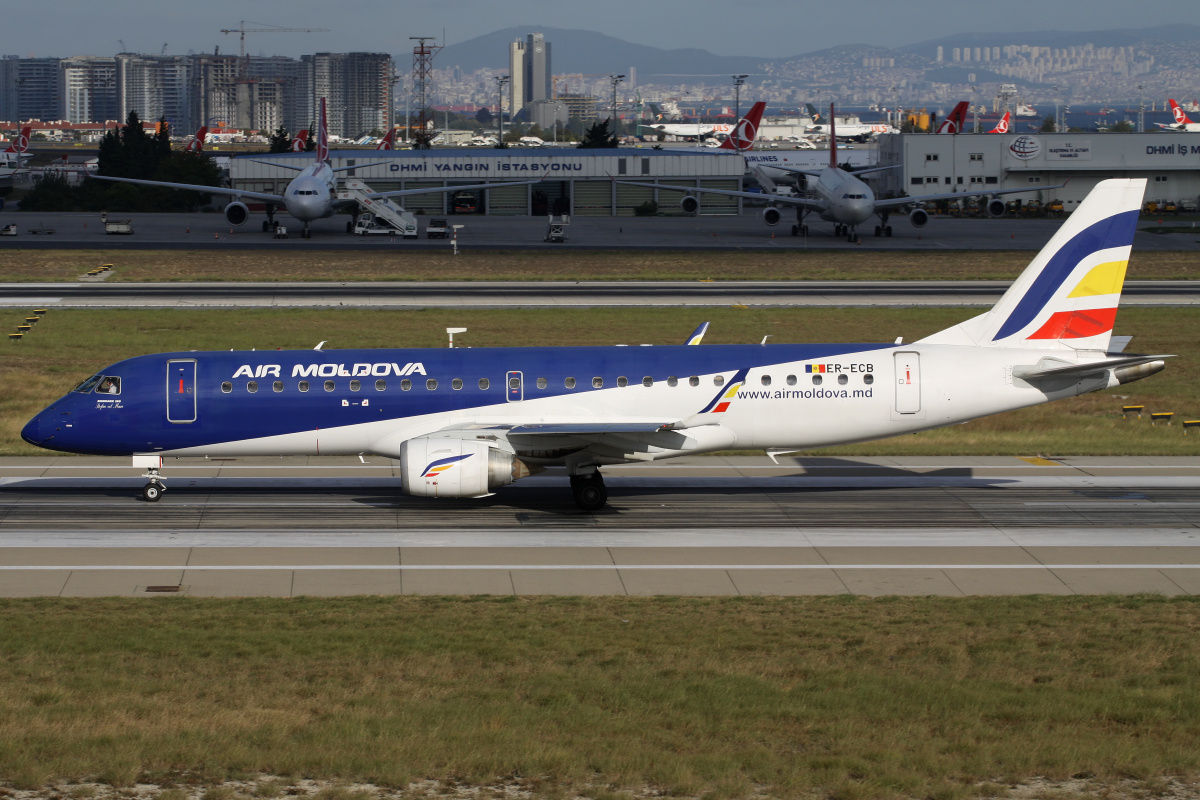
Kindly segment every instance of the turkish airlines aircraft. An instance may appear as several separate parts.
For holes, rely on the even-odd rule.
[[[208,132],[207,126],[202,126],[197,132],[193,139],[188,142],[184,149],[188,152],[194,152],[198,153],[203,151],[203,144]]]
[[[1184,132],[1200,132],[1200,123],[1194,122],[1189,118],[1184,110],[1177,103],[1174,99],[1169,99],[1169,105],[1175,121],[1175,124],[1169,124],[1155,123],[1158,127],[1173,131]]]
[[[20,129],[15,138],[4,151],[0,152],[0,162],[5,166],[14,170],[20,167],[20,162],[27,152],[31,134],[31,125]]]
[[[987,133],[993,133],[1004,134],[1010,132],[1011,116],[1011,112],[1006,111],[1002,118],[997,123],[995,127]]]
[[[770,194],[766,196],[770,203],[762,212],[763,223],[773,227],[783,219],[777,204],[795,206],[796,222],[792,227],[792,235],[809,235],[805,218],[808,213],[816,212],[821,219],[834,223],[834,236],[846,236],[849,243],[859,242],[857,226],[878,214],[881,223],[875,227],[875,235],[891,237],[892,230],[888,222],[891,211],[920,203],[948,199],[956,200],[979,196],[990,196],[986,211],[995,218],[1005,213],[1005,203],[997,198],[1001,195],[1058,188],[1065,184],[1018,189],[966,191],[877,200],[872,189],[858,177],[896,167],[875,167],[849,172],[838,166],[836,124],[831,122],[829,167],[819,170],[790,168],[778,163],[771,164],[769,168],[808,176],[817,180],[809,182],[812,197],[795,197],[774,195],[775,184],[766,174],[763,167],[752,165],[749,169],[756,179]],[[763,200],[764,194],[743,191],[714,189],[686,186],[616,181],[623,184],[645,187],[670,189],[686,192],[680,203],[681,210],[689,214],[696,213],[700,207],[695,192]],[[919,206],[910,212],[909,219],[913,227],[922,228],[928,223],[929,214]],[[834,119],[834,107],[830,106],[830,119]]]
[[[338,201],[337,196],[337,182],[336,173],[366,167],[374,164],[361,164],[334,169],[328,164],[329,156],[325,98],[321,98],[317,145],[314,162],[306,168],[280,162],[258,161],[271,166],[297,171],[298,175],[289,183],[282,195],[227,188],[95,175],[90,176],[98,179],[144,185],[157,186],[230,196],[232,200],[224,209],[226,219],[231,225],[242,226],[249,217],[249,209],[242,200],[268,203],[268,221],[272,221],[275,208],[284,208],[289,214],[303,223],[302,237],[310,238],[310,222],[332,216],[340,207],[357,205],[357,201]],[[495,188],[496,184],[475,184],[469,185],[388,191],[365,194],[366,198],[372,200],[421,194],[453,192],[476,189]],[[538,181],[504,182],[506,186],[530,184]]]
[[[135,357],[104,367],[37,415],[21,432],[26,441],[43,448],[83,454],[133,456],[134,466],[148,469],[143,499],[157,501],[164,489],[159,471],[163,456],[376,455],[400,460],[402,491],[422,497],[479,497],[548,466],[566,467],[577,504],[595,511],[608,500],[599,467],[733,448],[787,452],[887,437],[944,426],[1129,383],[1162,370],[1166,356],[1109,353],[1110,339],[1146,181],[1114,178],[1098,184],[991,310],[913,343],[550,347],[176,352]]]
[[[936,131],[939,134],[957,134],[962,132],[966,126],[967,116],[969,105],[967,101],[960,101],[951,112],[939,125]]]
[[[395,128],[389,128],[387,133],[375,148],[377,150],[394,150],[394,140]]]

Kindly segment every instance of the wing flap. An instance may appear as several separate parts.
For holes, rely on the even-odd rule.
[[[1108,370],[1139,366],[1174,357],[1173,355],[1145,355],[1109,359],[1102,361],[1076,365],[1052,366],[1050,364],[1063,363],[1055,359],[1045,359],[1036,366],[1018,366],[1013,368],[1013,377],[1026,380],[1073,378],[1080,378],[1092,375],[1099,375]]]

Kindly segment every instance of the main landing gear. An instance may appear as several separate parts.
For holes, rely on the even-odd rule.
[[[571,476],[571,486],[576,504],[584,511],[597,511],[607,503],[607,491],[601,474],[598,470],[587,474]]]
[[[159,474],[158,468],[149,468],[147,472],[142,476],[149,479],[147,484],[143,487],[141,492],[143,499],[147,502],[157,502],[161,496],[167,489]]]

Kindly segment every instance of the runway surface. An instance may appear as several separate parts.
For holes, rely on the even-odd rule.
[[[847,459],[712,457],[606,469],[610,506],[595,514],[578,511],[571,502],[564,474],[548,473],[521,481],[484,500],[427,500],[400,494],[397,463],[372,457],[365,460],[314,458],[168,461],[163,473],[171,490],[155,505],[135,499],[142,481],[123,459],[62,458],[0,459],[0,596],[460,594],[854,594],[1200,593],[1200,458],[1080,459],[957,458]]]
[[[0,307],[50,306],[60,308],[135,308],[326,307],[351,306],[360,308],[413,309],[436,307],[461,308],[522,308],[739,305],[781,307],[822,306],[992,306],[1011,284],[1000,281],[880,281],[812,282],[796,281],[664,282],[403,282],[163,283],[0,283]],[[1183,306],[1200,304],[1200,281],[1131,281],[1124,284],[1121,301],[1124,306]]]
[[[810,218],[810,237],[791,237],[791,217],[772,229],[761,222],[758,209],[747,209],[743,215],[688,217],[571,217],[566,244],[545,244],[546,218],[467,215],[449,216],[451,223],[466,225],[459,232],[459,248],[522,249],[809,250],[889,251],[894,250],[1039,250],[1062,224],[1062,219],[996,219],[933,217],[925,228],[915,229],[905,219],[892,217],[893,237],[873,237],[874,221],[861,227],[860,243],[852,244],[832,235],[832,225]],[[106,235],[98,213],[8,212],[0,213],[0,224],[17,223],[19,236],[0,238],[0,248],[75,249],[199,249],[209,251],[257,249],[281,251],[451,249],[449,240],[407,240],[385,236],[353,236],[345,233],[346,215],[314,222],[312,239],[275,239],[260,230],[264,215],[253,215],[243,228],[230,228],[222,214],[120,214],[133,221],[134,235]],[[1135,235],[1134,251],[1200,251],[1200,230],[1193,233],[1155,234],[1141,231]],[[293,232],[299,232],[299,224],[283,213],[278,219]],[[56,232],[51,235],[28,233],[34,227],[52,227]],[[1157,227],[1158,218],[1141,220],[1139,229]],[[429,217],[418,217],[422,235]],[[1172,227],[1172,219],[1164,216],[1162,225]]]

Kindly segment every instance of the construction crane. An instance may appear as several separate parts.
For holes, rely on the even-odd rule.
[[[229,34],[238,33],[240,41],[240,57],[246,57],[245,38],[246,33],[301,33],[326,32],[330,30],[325,28],[290,28],[271,26],[252,28],[245,28],[246,21],[242,20],[238,29],[221,29],[221,34]],[[251,22],[255,25],[265,25],[262,23]]]

